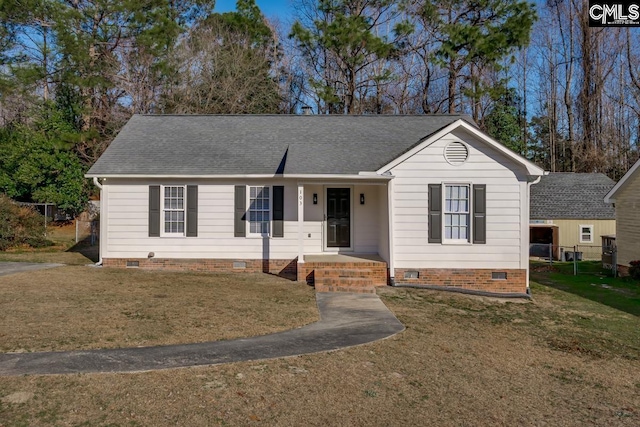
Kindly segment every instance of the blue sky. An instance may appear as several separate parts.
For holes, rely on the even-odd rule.
[[[293,0],[256,0],[256,3],[267,18],[279,17],[283,22],[292,12],[291,4]],[[215,11],[221,13],[235,10],[236,0],[216,0]]]

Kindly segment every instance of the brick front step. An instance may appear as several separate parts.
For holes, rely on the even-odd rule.
[[[316,279],[316,283],[327,286],[337,286],[360,287],[373,287],[374,285],[373,281],[369,278],[349,277],[324,277]]]
[[[360,286],[356,287],[345,286],[341,285],[337,286],[324,285],[319,283],[315,285],[316,292],[343,292],[358,293],[375,294],[375,287],[371,286],[364,287]]]
[[[362,278],[366,277],[375,278],[380,275],[380,271],[373,271],[370,269],[349,269],[327,268],[324,268],[316,270],[318,277],[322,277],[326,278],[333,277],[349,277]]]

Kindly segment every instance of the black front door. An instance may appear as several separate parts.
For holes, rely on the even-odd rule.
[[[350,247],[350,188],[327,188],[327,247]]]

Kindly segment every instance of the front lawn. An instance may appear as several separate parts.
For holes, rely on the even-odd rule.
[[[210,341],[260,335],[288,329],[313,322],[318,318],[313,289],[303,284],[264,274],[207,274],[154,272],[131,269],[115,269],[80,266],[67,266],[0,277],[0,351],[48,351],[143,346]]]
[[[0,378],[0,426],[28,425],[153,426],[177,425],[200,426],[230,425],[389,426],[575,426],[579,425],[640,426],[640,318],[574,294],[533,283],[533,301],[501,300],[417,289],[380,288],[381,298],[408,328],[402,333],[382,341],[340,351],[272,360],[132,374],[98,374],[10,377]],[[266,287],[262,297],[270,298]]]

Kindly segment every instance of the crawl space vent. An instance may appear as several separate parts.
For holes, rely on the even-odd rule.
[[[135,268],[139,267],[139,261],[135,261],[127,260],[126,263],[126,267],[129,268]]]
[[[507,273],[505,272],[492,272],[492,280],[506,280],[507,278]]]
[[[407,279],[415,279],[419,278],[419,272],[417,271],[405,271],[404,274],[404,278]]]
[[[453,165],[460,165],[464,163],[467,159],[469,154],[467,146],[463,143],[458,141],[449,143],[445,148],[445,152],[444,154],[446,161]]]

